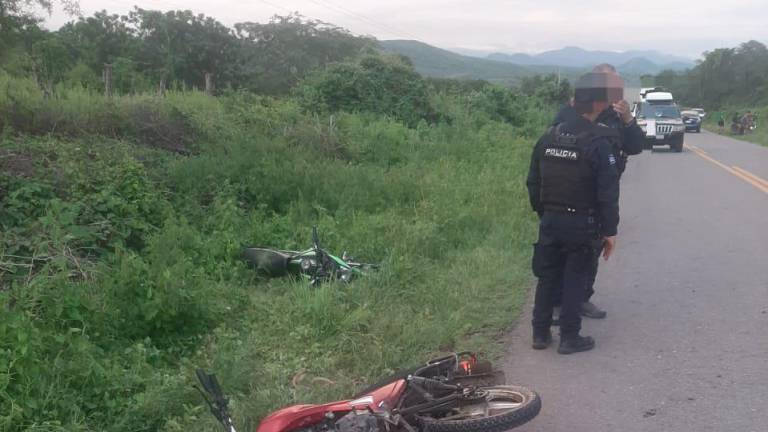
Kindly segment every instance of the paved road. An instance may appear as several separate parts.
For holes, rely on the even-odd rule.
[[[529,385],[541,394],[544,408],[537,419],[514,431],[569,432],[645,432],[768,431],[768,182],[761,188],[760,178],[768,180],[768,149],[706,133],[686,135],[686,149],[682,154],[658,150],[632,158],[622,183],[621,221],[617,254],[601,266],[595,302],[609,311],[607,320],[585,320],[583,333],[595,337],[597,345],[594,351],[561,357],[553,347],[542,352],[530,349],[530,315],[523,316],[510,337],[510,348],[505,367],[509,381]]]

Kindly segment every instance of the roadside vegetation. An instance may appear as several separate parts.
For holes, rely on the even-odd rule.
[[[702,126],[709,131],[729,136],[734,138],[751,142],[768,147],[768,130],[764,124],[765,114],[768,113],[768,106],[753,108],[726,108],[709,113]],[[756,119],[757,127],[754,131],[745,133],[744,135],[733,134],[730,129],[731,119],[735,113],[743,114],[750,111],[757,116]],[[721,115],[725,121],[725,127],[721,130],[717,123]]]
[[[514,321],[530,284],[529,253],[536,221],[528,208],[523,180],[534,136],[541,132],[564,92],[553,80],[541,79],[524,92],[483,83],[424,79],[402,58],[356,49],[344,58],[310,67],[286,89],[264,81],[250,88],[220,87],[214,96],[194,89],[177,74],[162,94],[154,87],[118,87],[110,98],[97,83],[70,79],[75,70],[96,72],[78,60],[59,78],[43,80],[24,67],[40,71],[46,63],[30,58],[23,32],[43,32],[30,22],[2,41],[18,53],[0,61],[0,325],[0,431],[151,431],[214,430],[215,424],[193,386],[195,366],[215,371],[230,395],[238,426],[250,431],[270,411],[286,404],[342,397],[371,380],[437,352],[468,348],[499,354],[498,336]],[[350,285],[331,284],[312,289],[303,281],[260,279],[238,259],[241,247],[252,244],[298,249],[309,244],[311,225],[318,224],[324,245],[382,265],[381,270]],[[323,37],[309,30],[317,24],[276,18],[272,43],[285,39],[309,43]],[[78,39],[93,54],[114,39],[97,32]],[[173,65],[154,76],[136,70],[131,82],[154,81],[178,66]]]
[[[752,40],[733,48],[722,48],[704,53],[703,57],[694,68],[683,72],[665,71],[652,78],[645,77],[645,84],[662,86],[671,90],[677,100],[685,106],[705,108],[708,113],[703,126],[708,130],[768,146],[768,132],[762,123],[764,114],[768,113],[768,49],[763,43]],[[731,120],[735,113],[743,114],[749,110],[757,114],[757,131],[743,135],[733,135],[730,131]],[[716,125],[721,115],[726,125],[722,130]]]

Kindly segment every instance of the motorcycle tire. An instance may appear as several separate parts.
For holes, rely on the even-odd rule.
[[[464,400],[449,414],[439,418],[419,416],[421,432],[503,432],[527,423],[539,414],[542,404],[541,399],[537,393],[525,387],[508,385],[481,388],[480,391],[486,392],[486,396],[473,401]]]

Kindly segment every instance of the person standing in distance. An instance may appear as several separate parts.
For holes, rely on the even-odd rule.
[[[533,151],[527,184],[531,206],[540,215],[539,238],[534,247],[533,272],[539,279],[536,289],[532,324],[534,349],[545,349],[552,341],[550,329],[555,298],[553,292],[562,280],[559,354],[569,354],[592,349],[595,343],[592,338],[580,335],[581,325],[581,307],[595,249],[604,243],[603,257],[609,258],[615,250],[619,215],[619,175],[613,141],[618,135],[617,130],[595,123],[604,110],[623,96],[608,84],[610,79],[606,74],[592,72],[584,75],[577,81],[573,107],[578,116],[553,127],[539,139]]]
[[[624,81],[618,74],[613,66],[609,64],[601,64],[593,67],[592,72],[598,74],[605,74],[605,84],[618,99],[610,104],[596,119],[596,123],[616,130],[619,135],[610,138],[614,148],[614,153],[617,157],[616,166],[620,177],[624,173],[629,156],[640,154],[643,150],[645,145],[645,133],[637,124],[635,119],[631,112],[629,104],[623,97]],[[595,293],[594,289],[602,247],[597,247],[591,265],[591,274],[585,287],[584,300],[581,307],[581,316],[596,319],[602,319],[606,317],[607,313],[592,302],[591,298]],[[566,105],[558,113],[553,123],[555,125],[577,118],[579,114],[575,111],[572,105]],[[556,300],[554,305],[559,306],[560,302]]]

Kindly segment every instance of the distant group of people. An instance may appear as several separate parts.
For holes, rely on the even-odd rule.
[[[600,319],[606,317],[607,313],[591,302],[600,255],[607,260],[615,250],[619,216],[619,180],[625,169],[628,156],[641,153],[645,143],[645,134],[631,114],[629,105],[623,98],[624,83],[612,65],[602,64],[577,80],[573,101],[559,112],[551,127],[538,141],[533,151],[527,182],[530,202],[540,219],[538,242],[534,245],[533,272],[538,277],[532,323],[534,349],[546,349],[552,342],[551,326],[560,324],[559,354],[568,354],[590,350],[596,345],[592,337],[580,335],[582,317]],[[559,315],[555,318],[554,313],[558,307]]]
[[[742,115],[738,112],[734,113],[731,119],[731,132],[735,134],[742,135],[747,132],[751,131],[756,127],[757,114],[749,110]],[[721,114],[718,120],[718,125],[721,130],[724,130],[725,123],[723,115]]]

